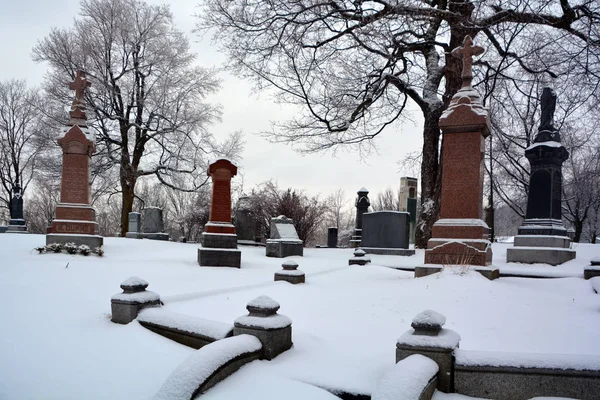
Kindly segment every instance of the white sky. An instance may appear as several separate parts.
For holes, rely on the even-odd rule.
[[[344,190],[349,201],[353,199],[357,190],[365,186],[370,192],[371,198],[387,187],[398,187],[400,176],[415,175],[416,171],[402,170],[397,162],[408,152],[420,151],[422,144],[421,132],[422,120],[418,112],[412,113],[416,122],[383,131],[375,141],[377,151],[363,156],[354,148],[348,147],[340,148],[336,157],[329,153],[302,155],[294,151],[287,145],[270,143],[255,133],[267,130],[273,120],[284,121],[294,114],[292,108],[276,104],[266,95],[253,94],[250,84],[225,73],[221,73],[223,83],[221,91],[216,95],[214,101],[223,105],[223,122],[213,127],[213,131],[218,138],[237,130],[243,131],[246,144],[240,170],[244,178],[244,187],[247,191],[256,184],[271,179],[276,180],[281,188],[304,189],[308,194],[325,196],[340,188]],[[29,55],[36,42],[48,34],[52,27],[70,27],[79,9],[79,0],[22,0],[16,1],[0,0],[0,53],[3,61],[0,65],[0,81],[13,78],[24,79],[31,85],[41,84],[47,65],[34,63]],[[147,0],[154,4],[169,3],[176,23],[181,30],[187,33],[192,43],[192,50],[202,65],[219,67],[225,59],[210,42],[210,37],[201,38],[191,32],[196,21],[192,14],[196,13],[195,1],[171,0]]]

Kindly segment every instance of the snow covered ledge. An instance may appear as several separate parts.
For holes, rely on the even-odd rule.
[[[257,338],[249,335],[241,335],[217,341],[203,347],[197,351],[172,372],[154,397],[153,400],[190,400],[214,386],[232,374],[244,365],[252,361],[259,359],[262,351],[262,344]]]
[[[373,400],[431,400],[436,387],[439,368],[436,362],[427,357],[418,354],[414,354],[398,362],[380,381],[371,398]]]

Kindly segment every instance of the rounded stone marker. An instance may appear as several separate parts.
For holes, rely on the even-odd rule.
[[[364,257],[366,254],[367,253],[363,250],[359,248],[357,248],[353,253],[355,257]]]
[[[285,270],[297,270],[298,266],[298,263],[293,260],[285,260],[282,264],[282,268]]]
[[[415,330],[415,334],[424,333],[426,332],[436,334],[441,331],[442,328],[446,321],[446,317],[441,314],[432,310],[425,310],[414,317],[412,321],[411,325]]]
[[[252,317],[252,315],[261,316],[267,316],[276,314],[280,307],[279,303],[271,298],[265,295],[261,295],[247,303],[246,307]]]
[[[120,287],[123,289],[124,293],[135,293],[143,291],[149,286],[148,282],[136,276],[132,276],[121,283]]]

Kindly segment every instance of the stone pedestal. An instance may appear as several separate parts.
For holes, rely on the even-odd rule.
[[[82,71],[78,71],[75,80],[69,87],[77,92],[70,114],[69,127],[64,136],[59,139],[58,143],[63,150],[60,201],[56,208],[55,217],[51,224],[50,231],[46,237],[46,244],[72,242],[79,245],[85,244],[91,247],[100,247],[103,243],[103,238],[97,235],[97,224],[95,220],[95,212],[91,205],[90,159],[95,150],[95,141],[93,135],[87,127],[83,95],[84,90],[89,84]]]
[[[351,265],[359,265],[363,266],[371,262],[370,258],[366,256],[366,252],[363,250],[359,248],[358,248],[353,253],[354,257],[350,258],[348,264]]]
[[[363,214],[369,210],[370,202],[368,196],[368,190],[363,187],[357,193],[357,198],[355,204],[356,208],[355,227],[354,234],[350,241],[350,247],[360,247],[361,243],[362,233],[362,222]]]
[[[444,316],[432,310],[426,310],[416,316],[413,320],[411,325],[413,329],[408,330],[397,340],[396,349],[396,363],[414,354],[420,354],[429,358],[436,362],[439,367],[437,390],[448,393],[453,392],[453,351],[459,347],[460,337],[457,333],[451,330],[442,328],[446,321]]]
[[[6,232],[9,233],[28,233],[27,231],[27,227],[26,223],[24,219],[10,219],[9,224],[7,227]]]
[[[562,165],[569,155],[566,149],[558,141],[548,140],[535,143],[525,150],[525,154],[531,165],[531,172],[526,217],[519,229],[512,248],[507,249],[507,261],[530,264],[535,263],[543,263],[553,265],[558,265],[575,258],[576,254],[575,250],[570,249],[570,239],[567,231],[562,222],[561,202],[562,190]],[[549,132],[543,130],[538,133],[535,140],[547,138],[559,138],[558,132]]]
[[[207,173],[211,176],[213,185],[212,189],[211,206],[209,218],[209,222],[205,225],[205,230],[202,236],[202,247],[198,249],[198,262],[200,266],[231,267],[240,268],[241,262],[241,251],[237,249],[237,235],[231,217],[231,193],[230,184],[231,178],[237,174],[237,167],[227,159],[219,159],[209,165]]]
[[[285,281],[294,284],[305,283],[305,273],[298,269],[298,263],[292,260],[286,260],[282,265],[283,270],[274,273],[274,281]]]
[[[248,315],[237,318],[234,322],[233,335],[249,334],[258,338],[263,346],[263,350],[262,359],[271,360],[278,355],[292,347],[292,321],[287,317],[276,313],[280,307],[279,303],[267,296],[260,296],[250,301],[247,305]]]
[[[161,305],[159,294],[146,290],[149,283],[138,277],[131,277],[120,284],[123,292],[112,296],[111,301],[111,306],[112,314],[111,321],[120,324],[127,324],[135,319],[141,310],[148,307],[157,307]]]
[[[328,230],[327,243],[327,247],[332,248],[337,248],[338,238],[338,228],[333,227],[329,227]]]

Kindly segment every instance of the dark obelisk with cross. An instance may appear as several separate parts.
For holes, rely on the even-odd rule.
[[[93,135],[87,128],[87,118],[85,112],[84,96],[85,90],[91,84],[87,80],[83,71],[77,71],[75,79],[68,87],[75,92],[75,98],[72,104],[68,126],[64,136],[57,140],[63,151],[63,158],[60,201],[56,208],[55,217],[51,224],[46,237],[46,244],[72,242],[80,245],[84,244],[94,248],[103,245],[103,237],[97,235],[97,224],[95,220],[95,211],[91,205],[90,159],[95,150],[95,141]]]
[[[525,155],[529,162],[531,167],[526,217],[519,229],[514,241],[514,247],[507,250],[507,261],[532,264],[539,263],[558,265],[575,258],[576,254],[575,250],[570,249],[570,241],[562,221],[561,203],[562,191],[562,165],[569,157],[568,152],[560,142],[560,134],[553,124],[556,96],[552,88],[548,86],[543,88],[541,99],[541,117],[538,132],[531,145],[525,151]]]
[[[462,46],[453,50],[452,55],[462,59],[462,87],[453,97],[448,108],[441,116],[439,124],[443,134],[442,164],[442,186],[440,219],[434,224],[425,254],[425,266],[415,269],[415,276],[422,276],[439,271],[443,265],[474,265],[490,279],[497,276],[497,269],[486,268],[492,261],[491,244],[488,239],[489,228],[482,218],[484,140],[490,135],[489,114],[476,90],[472,89],[472,57],[483,53],[484,48],[473,45],[472,37],[466,36]]]
[[[10,219],[9,224],[7,228],[7,233],[27,233],[27,227],[26,223],[24,219],[23,208],[23,202],[22,191],[20,186],[18,182],[13,186],[11,201],[10,199]]]

